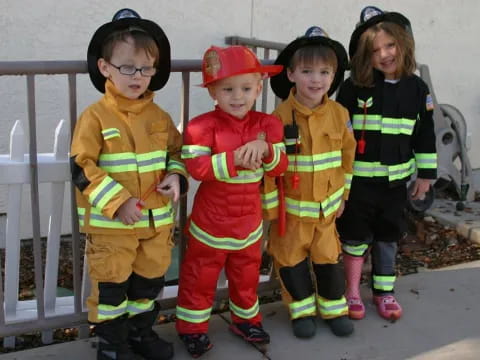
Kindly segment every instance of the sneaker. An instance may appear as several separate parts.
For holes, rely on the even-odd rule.
[[[354,330],[353,324],[352,322],[347,315],[343,315],[335,318],[329,319],[325,319],[326,322],[329,327],[334,335],[341,337],[350,335]]]
[[[183,341],[186,346],[187,350],[193,358],[198,358],[213,347],[213,344],[211,344],[208,335],[204,333],[198,333],[196,334],[179,334],[180,339]]]
[[[402,315],[402,308],[393,295],[389,294],[388,295],[374,296],[373,297],[374,304],[376,305],[377,311],[380,316],[385,319],[394,321],[399,319]]]
[[[314,316],[307,316],[309,317],[304,317],[292,320],[292,327],[294,335],[299,338],[310,338],[314,336],[316,332],[316,320]]]
[[[362,298],[354,297],[346,297],[350,319],[357,320],[363,319],[365,316],[365,307],[361,299]]]
[[[241,337],[248,342],[260,344],[267,344],[271,341],[269,335],[265,331],[260,323],[256,324],[252,324],[247,322],[243,322],[241,323],[232,323],[229,328],[233,333]]]

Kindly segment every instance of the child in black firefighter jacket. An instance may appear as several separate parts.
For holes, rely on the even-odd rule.
[[[351,319],[362,319],[365,314],[365,308],[359,293],[359,285],[365,253],[371,248],[372,262],[372,282],[373,300],[381,317],[388,319],[399,319],[403,309],[394,297],[395,263],[398,242],[406,230],[404,211],[408,195],[415,199],[423,198],[436,174],[436,156],[432,98],[426,85],[414,72],[416,68],[413,39],[409,20],[399,13],[382,11],[374,7],[366,7],[361,14],[361,21],[352,34],[349,46],[351,62],[351,77],[345,81],[338,93],[337,100],[348,109],[352,120],[357,145],[350,196],[343,215],[336,221],[342,243],[347,285],[346,295]],[[407,190],[406,183],[415,172],[417,173],[414,185]]]

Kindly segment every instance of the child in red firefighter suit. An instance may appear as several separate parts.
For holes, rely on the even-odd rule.
[[[88,70],[94,86],[105,95],[82,113],[75,127],[71,150],[72,181],[77,186],[77,202],[81,231],[87,233],[87,246],[86,253],[91,283],[91,294],[87,301],[89,322],[96,325],[95,330],[99,340],[96,359],[134,359],[137,353],[150,360],[170,359],[173,355],[173,345],[160,339],[152,329],[159,310],[155,299],[164,285],[164,275],[170,263],[174,217],[171,198],[176,201],[180,193],[186,192],[186,172],[181,159],[181,137],[169,115],[153,102],[154,91],[162,88],[167,82],[170,72],[170,44],[162,29],[154,22],[143,19],[132,9],[122,9],[115,14],[112,21],[103,25],[95,32],[88,48]]]
[[[273,220],[270,228],[268,248],[274,259],[275,268],[281,281],[282,297],[289,309],[293,332],[297,338],[312,338],[316,331],[316,309],[336,336],[345,336],[353,333],[353,326],[348,317],[348,310],[344,296],[345,287],[343,273],[338,262],[341,248],[334,220],[342,211],[344,202],[348,197],[355,146],[348,113],[344,108],[329,98],[341,81],[348,62],[346,51],[340,43],[329,38],[320,27],[310,27],[306,34],[290,43],[279,55],[275,63],[284,65],[284,71],[271,79],[271,86],[276,95],[284,100],[274,112],[282,121],[285,126],[285,141],[289,164],[282,182],[278,183],[280,208],[278,212],[279,220]],[[277,187],[272,183],[265,182],[265,207],[271,219],[273,215],[273,205]],[[281,221],[286,211],[286,229],[281,228]]]
[[[354,164],[353,179],[349,201],[342,216],[338,219],[337,224],[342,242],[347,283],[346,297],[349,305],[349,314],[352,319],[362,319],[365,314],[365,307],[361,299],[359,289],[362,267],[366,253],[371,247],[372,263],[372,283],[373,300],[380,316],[387,319],[399,319],[402,314],[402,308],[393,295],[395,278],[395,263],[397,244],[406,230],[404,211],[408,195],[415,199],[421,199],[429,189],[431,180],[436,178],[436,156],[432,98],[426,85],[414,72],[416,68],[413,39],[409,20],[399,13],[382,11],[374,6],[362,9],[360,22],[350,38],[349,51],[351,59],[351,77],[344,82],[336,99],[348,109],[353,122],[354,134],[358,144]],[[411,190],[407,190],[406,183],[417,169],[417,176]]]
[[[259,279],[259,270],[261,261],[262,209],[259,187],[263,177],[278,176],[286,170],[287,162],[283,141],[283,127],[277,117],[250,110],[262,90],[262,79],[280,71],[282,66],[262,66],[252,51],[242,45],[223,48],[212,46],[204,55],[202,66],[203,87],[207,87],[210,95],[217,103],[214,110],[192,119],[185,130],[182,157],[191,176],[201,182],[196,194],[188,227],[188,240],[186,254],[180,270],[179,291],[176,312],[177,319],[176,328],[192,357],[198,357],[212,347],[207,334],[210,315],[218,278],[221,270],[225,268],[229,289],[229,301],[232,323],[229,329],[249,342],[269,343],[269,335],[263,330],[256,291]]]

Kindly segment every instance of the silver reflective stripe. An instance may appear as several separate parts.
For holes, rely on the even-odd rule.
[[[103,188],[92,201],[92,205],[95,207],[96,207],[98,203],[103,197],[109,191],[114,188],[117,184],[117,182],[113,181],[113,180]]]

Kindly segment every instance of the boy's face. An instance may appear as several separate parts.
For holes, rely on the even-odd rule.
[[[262,89],[261,75],[258,73],[251,73],[247,74],[243,74],[230,77],[217,81],[210,86],[208,88],[210,95],[213,99],[217,101],[218,105],[222,110],[235,117],[242,119],[252,107],[255,101]]]
[[[314,63],[310,64],[301,63],[296,65],[294,70],[287,68],[287,75],[289,80],[295,84],[296,92],[295,96],[298,102],[311,109],[315,108],[321,104],[324,96],[330,88],[335,76],[334,66],[326,63],[322,60],[318,59]]]
[[[397,48],[395,39],[384,31],[385,30],[380,30],[376,35],[373,41],[372,66],[376,69],[384,74],[386,79],[392,80],[396,79],[397,65]]]
[[[109,62],[102,58],[98,59],[98,66],[100,71],[105,78],[110,79],[121,94],[130,99],[138,99],[147,90],[151,80],[151,76],[143,76],[138,70],[132,75],[127,75],[120,73],[119,67],[125,65],[132,66],[138,69],[142,68],[153,67],[155,59],[142,49],[136,49],[132,37],[125,41],[120,41],[116,43],[113,49],[111,58]]]

